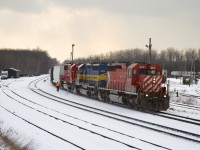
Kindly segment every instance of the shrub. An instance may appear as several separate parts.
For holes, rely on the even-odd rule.
[[[0,125],[0,147],[2,146],[6,150],[6,149],[11,150],[34,150],[33,145],[34,145],[32,140],[27,143],[28,144],[24,144],[21,142],[23,142],[22,138],[17,137],[18,135],[12,128],[6,129],[8,130],[4,129],[3,129],[1,124],[3,124],[2,120],[0,123],[1,127]]]

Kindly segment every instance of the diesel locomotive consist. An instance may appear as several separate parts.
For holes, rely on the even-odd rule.
[[[75,90],[78,94],[82,94],[86,95],[90,97],[98,98],[99,100],[104,101],[109,103],[114,102],[122,103],[130,106],[133,108],[144,110],[152,110],[156,111],[167,110],[169,107],[169,100],[168,85],[166,82],[166,78],[164,75],[163,70],[160,66],[156,64],[138,63],[126,64],[128,63],[100,63],[96,64],[65,64],[63,68],[64,68],[64,74],[60,76],[60,81],[63,86],[68,89]],[[51,72],[52,82],[53,80],[53,70],[54,66]]]

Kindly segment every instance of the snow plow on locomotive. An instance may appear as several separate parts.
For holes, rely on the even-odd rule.
[[[129,106],[133,108],[144,110],[152,110],[156,111],[167,110],[169,107],[169,101],[168,86],[166,83],[166,78],[163,74],[163,70],[160,66],[156,64],[138,63],[133,63],[129,65],[125,63],[113,63],[109,64],[105,63],[101,63],[97,64],[83,64],[79,65],[75,64],[72,65],[68,64],[67,67],[64,67],[64,75],[62,79],[62,83],[68,87],[68,89],[76,89],[77,93],[86,95],[90,97],[98,98],[98,99],[109,103],[114,102],[122,103]]]

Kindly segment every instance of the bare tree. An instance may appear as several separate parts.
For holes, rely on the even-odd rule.
[[[36,73],[38,74],[47,73],[49,69],[50,69],[52,65],[58,63],[57,60],[53,59],[48,56],[47,52],[43,51],[39,49],[32,50],[14,49],[0,49],[0,68],[3,69],[12,68],[16,68],[22,71],[22,73],[34,74]]]

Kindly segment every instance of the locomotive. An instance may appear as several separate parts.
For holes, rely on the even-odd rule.
[[[61,82],[63,86],[69,89],[74,90],[79,94],[83,94],[92,97],[97,98],[100,100],[108,103],[115,102],[124,104],[136,109],[157,111],[166,110],[169,108],[169,101],[168,84],[166,84],[166,78],[163,73],[163,69],[157,64],[138,63],[139,62],[130,64],[126,63],[108,63],[86,64],[64,64],[64,74],[61,78]]]

